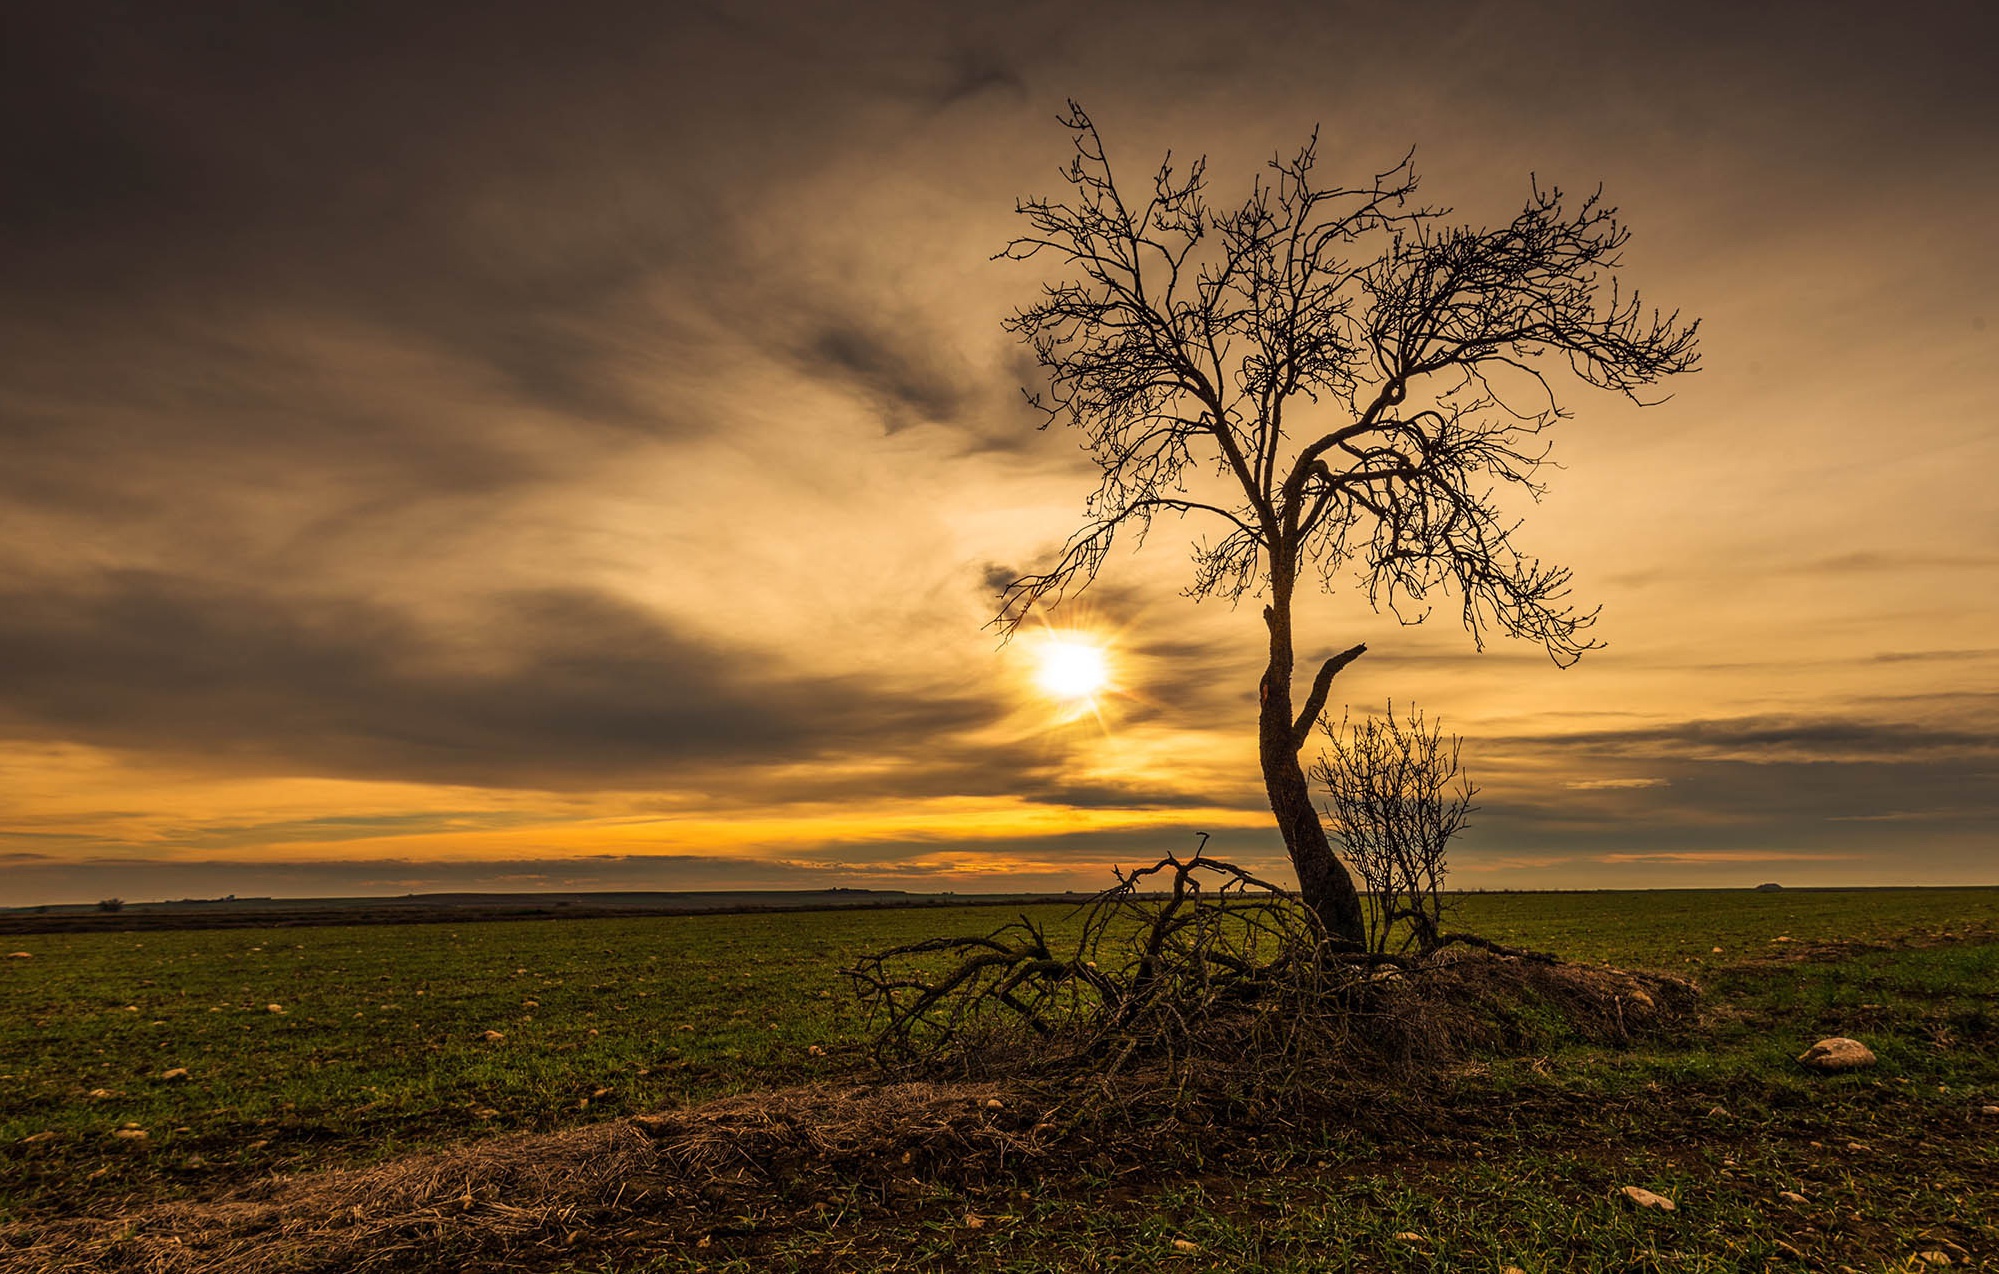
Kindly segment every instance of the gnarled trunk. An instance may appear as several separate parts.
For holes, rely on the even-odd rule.
[[[1360,900],[1350,875],[1332,851],[1299,761],[1300,750],[1323,705],[1332,677],[1366,649],[1360,645],[1326,661],[1316,677],[1302,712],[1292,713],[1291,684],[1294,666],[1288,596],[1280,595],[1264,613],[1270,632],[1270,661],[1260,686],[1259,753],[1267,794],[1300,886],[1302,901],[1316,913],[1332,940],[1358,948],[1365,947],[1365,920]]]

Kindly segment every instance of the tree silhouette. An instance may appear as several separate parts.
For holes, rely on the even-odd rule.
[[[1070,274],[1006,322],[1033,350],[1048,384],[1030,399],[1049,419],[1080,429],[1102,474],[1080,527],[1047,571],[1018,578],[1003,591],[996,626],[1009,635],[1037,603],[1052,606],[1093,580],[1120,533],[1141,540],[1158,514],[1198,514],[1214,522],[1214,535],[1195,544],[1193,598],[1263,596],[1269,658],[1259,686],[1259,752],[1266,790],[1306,901],[1336,942],[1364,942],[1361,901],[1319,822],[1298,757],[1337,673],[1366,649],[1360,644],[1324,660],[1295,711],[1293,596],[1308,567],[1325,587],[1356,578],[1373,608],[1418,623],[1437,594],[1454,595],[1477,646],[1494,630],[1541,643],[1559,665],[1581,656],[1594,615],[1568,602],[1570,572],[1519,552],[1500,494],[1511,487],[1539,497],[1546,429],[1563,416],[1548,371],[1562,366],[1584,384],[1628,395],[1696,365],[1696,324],[1643,308],[1614,278],[1628,232],[1598,192],[1576,202],[1534,181],[1522,212],[1496,230],[1450,225],[1447,210],[1417,206],[1412,155],[1362,186],[1321,185],[1314,171],[1317,134],[1291,159],[1275,158],[1238,206],[1220,210],[1207,203],[1205,159],[1176,172],[1169,153],[1137,202],[1121,193],[1095,125],[1073,100],[1061,121],[1073,134],[1069,200],[1026,199],[1016,206],[1032,227],[998,255],[1019,261],[1051,253]]]

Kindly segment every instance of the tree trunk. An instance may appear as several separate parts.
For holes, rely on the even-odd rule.
[[[1317,716],[1332,676],[1365,649],[1359,646],[1328,661],[1316,679],[1303,719],[1293,714],[1291,692],[1294,663],[1287,590],[1281,590],[1264,614],[1271,635],[1270,660],[1260,687],[1259,752],[1267,794],[1299,883],[1303,902],[1315,912],[1332,940],[1364,950],[1366,934],[1362,905],[1349,873],[1332,851],[1298,758],[1307,731]]]

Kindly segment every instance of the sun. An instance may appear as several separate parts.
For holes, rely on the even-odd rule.
[[[1049,637],[1039,645],[1036,680],[1042,690],[1053,698],[1067,702],[1091,700],[1110,686],[1110,668],[1107,653],[1102,646],[1074,636]]]

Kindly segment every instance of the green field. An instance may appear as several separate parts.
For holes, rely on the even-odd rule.
[[[1697,1037],[1664,1045],[1484,1060],[1436,1083],[1434,1116],[1393,1140],[1328,1127],[1273,1132],[1253,1159],[1196,1174],[1078,1175],[988,1197],[925,1196],[884,1211],[857,1199],[808,1223],[753,1221],[707,1247],[553,1256],[546,1268],[924,1268],[1619,1269],[1901,1268],[1921,1251],[1999,1270],[1999,1119],[1981,1113],[1999,1098],[1999,890],[1483,894],[1463,898],[1456,924],[1510,943],[1696,978],[1712,1007]],[[369,1162],[512,1130],[552,1130],[737,1092],[851,1074],[865,1067],[864,1029],[839,968],[856,953],[936,933],[997,926],[1012,910],[948,910],[12,936],[0,968],[0,1215],[17,1228],[227,1190],[278,1173]],[[1815,1038],[1834,1033],[1863,1037],[1882,1057],[1875,1070],[1833,1078],[1806,1075],[1790,1058]],[[1622,1184],[1640,1184],[1680,1200],[1674,1216],[1629,1212],[1609,1197]],[[1068,910],[1050,904],[1038,917],[1059,928]]]

